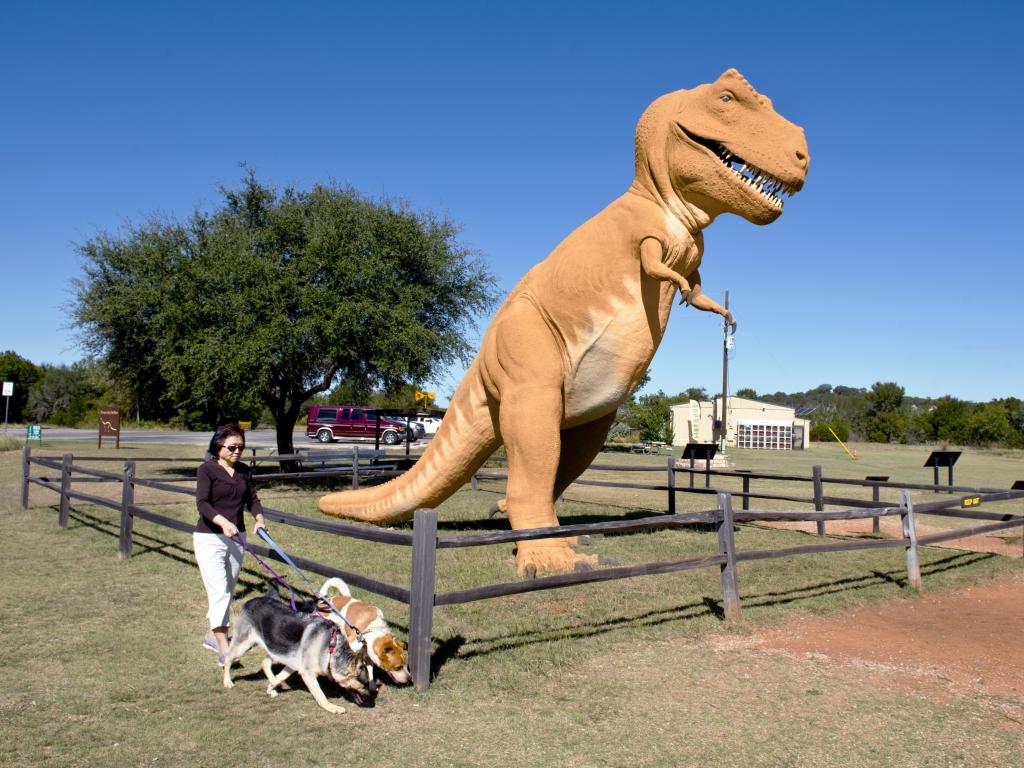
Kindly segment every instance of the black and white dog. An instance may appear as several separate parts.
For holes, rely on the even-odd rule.
[[[294,672],[298,673],[319,705],[330,713],[343,714],[345,709],[328,701],[317,680],[318,676],[328,675],[340,686],[348,690],[358,706],[372,706],[377,691],[364,645],[350,646],[342,632],[334,624],[314,615],[294,612],[277,597],[276,591],[272,586],[265,595],[251,599],[244,604],[236,617],[231,644],[224,662],[223,684],[227,688],[233,687],[230,672],[231,665],[256,644],[267,653],[260,667],[269,681],[267,693],[272,696],[278,696],[276,688]],[[284,670],[274,675],[272,663],[284,664]]]

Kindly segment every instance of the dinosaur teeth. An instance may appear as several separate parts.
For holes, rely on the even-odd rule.
[[[792,187],[779,179],[734,155],[721,146],[719,155],[725,165],[746,185],[757,191],[773,206],[781,209],[783,205],[782,193],[790,195],[794,194]]]

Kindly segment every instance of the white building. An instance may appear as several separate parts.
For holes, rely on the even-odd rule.
[[[726,420],[726,447],[753,448],[779,450],[804,449],[809,441],[810,425],[809,420],[796,418],[795,409],[738,397],[728,397],[727,402],[728,412]],[[712,401],[692,401],[671,407],[674,436],[673,444],[682,446],[690,442],[705,443],[717,442],[719,437],[715,425],[721,419],[722,401],[720,397]]]

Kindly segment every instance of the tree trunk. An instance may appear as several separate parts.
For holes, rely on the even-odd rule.
[[[299,407],[282,408],[282,409],[273,413],[275,422],[278,455],[294,454],[293,433],[298,417]],[[301,468],[298,462],[290,460],[280,462],[281,471],[286,472],[297,471]]]
[[[275,415],[277,447],[278,453],[282,455],[294,453],[293,432],[298,415],[292,414]]]

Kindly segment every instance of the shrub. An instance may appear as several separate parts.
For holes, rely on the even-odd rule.
[[[21,450],[23,443],[18,439],[9,435],[0,435],[0,452],[6,452],[10,451]]]
[[[844,421],[838,420],[834,422],[818,422],[812,425],[810,436],[810,441],[831,441],[835,439],[829,430],[830,426],[841,441],[845,442],[849,440],[850,434],[850,428],[848,423]]]

